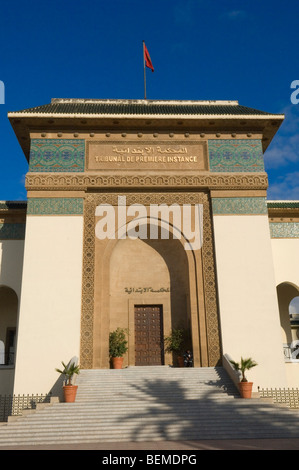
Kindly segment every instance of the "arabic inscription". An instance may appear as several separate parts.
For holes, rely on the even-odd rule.
[[[106,142],[89,142],[87,147],[88,165],[88,170],[115,169],[174,169],[197,170],[203,170],[207,169],[206,147],[204,143],[198,142],[188,143],[184,142],[166,143],[155,145],[151,142],[144,142],[142,146],[132,142],[123,144],[120,142],[115,142],[107,144]]]
[[[125,287],[125,293],[129,294],[136,293],[142,294],[147,293],[168,293],[170,292],[170,288],[160,287],[162,288],[155,289],[151,287],[137,287],[139,288],[133,287]]]

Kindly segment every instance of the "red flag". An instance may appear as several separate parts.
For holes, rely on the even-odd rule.
[[[144,55],[145,65],[152,70],[153,73],[154,71],[154,67],[153,67],[149,53],[146,47],[145,42],[144,45]]]

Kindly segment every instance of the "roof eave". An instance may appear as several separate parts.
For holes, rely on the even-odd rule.
[[[190,122],[191,129],[197,122],[206,125],[209,120],[214,122],[213,132],[217,131],[217,123],[223,122],[223,129],[229,123],[230,132],[235,121],[236,125],[241,122],[247,121],[247,131],[251,133],[251,123],[255,122],[254,127],[259,129],[263,136],[262,142],[264,152],[268,147],[285,117],[283,114],[255,114],[247,115],[217,114],[182,114],[177,114],[173,115],[165,114],[92,114],[62,113],[58,114],[54,113],[41,113],[9,112],[8,117],[21,147],[28,162],[29,161],[30,147],[30,132],[35,131],[44,127],[44,131],[56,129],[60,126],[59,121],[69,121],[69,126],[74,129],[78,124],[86,133],[88,125],[79,122],[83,120],[90,123],[94,127],[92,120],[111,121],[122,120],[134,122],[143,125],[147,120],[152,120],[152,126],[157,126],[159,122],[164,123],[168,121],[185,121],[187,126]],[[244,125],[243,131],[246,130]],[[52,119],[53,123],[49,123]]]
[[[200,114],[189,114],[149,114],[109,114],[81,113],[83,114],[75,113],[37,113],[15,112],[8,112],[8,118],[48,118],[52,119],[57,118],[71,118],[79,119],[86,118],[101,119],[105,118],[110,119],[118,119],[122,118],[129,119],[190,119],[194,120],[207,119],[241,119],[252,120],[257,119],[270,120],[268,119],[277,120],[284,120],[285,116],[284,115],[260,114],[252,114],[248,115],[242,114],[238,115],[226,114]]]

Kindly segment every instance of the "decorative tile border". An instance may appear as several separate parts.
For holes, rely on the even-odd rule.
[[[83,215],[83,198],[28,198],[28,205],[27,214],[30,215]]]
[[[25,238],[25,232],[26,224],[24,223],[0,223],[0,240],[24,240]]]
[[[32,139],[30,153],[29,172],[84,172],[85,160],[85,141],[82,139]]]
[[[267,206],[265,197],[239,197],[233,198],[227,197],[229,198],[212,198],[212,207],[213,215],[261,215],[267,214]]]
[[[226,140],[223,139],[219,140],[208,140],[210,172],[264,172],[264,164],[262,146],[261,141],[254,139],[249,141],[241,139],[234,140],[230,139]]]
[[[276,223],[274,222],[269,224],[270,226],[270,230],[271,238],[299,238],[299,223],[297,222],[288,222]]]

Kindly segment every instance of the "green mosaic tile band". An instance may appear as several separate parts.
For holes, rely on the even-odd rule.
[[[278,223],[272,222],[274,223],[270,223],[270,230],[271,238],[299,238],[299,223],[297,222],[292,222]]]
[[[250,140],[238,139],[234,140],[230,139],[227,140],[222,139],[218,140],[208,140],[209,157],[210,171],[215,172],[264,172],[264,162],[263,157],[262,144],[260,140]]]
[[[25,238],[25,231],[26,225],[23,223],[0,223],[0,240],[24,240]]]
[[[265,197],[238,197],[234,198],[212,198],[212,207],[213,215],[256,215],[267,214],[267,206]]]
[[[27,214],[32,215],[79,215],[83,214],[83,198],[28,198],[28,205]]]
[[[29,172],[84,172],[85,160],[85,141],[82,139],[32,139],[30,153]]]

